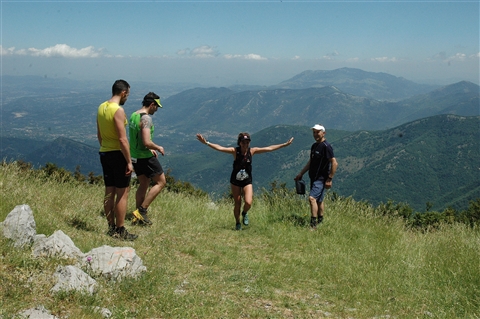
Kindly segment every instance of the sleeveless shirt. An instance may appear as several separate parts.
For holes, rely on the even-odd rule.
[[[105,152],[112,151],[121,150],[119,138],[115,125],[114,116],[116,112],[120,107],[117,103],[106,101],[99,106],[97,114],[97,118],[101,137],[102,141],[100,148],[100,152]],[[127,121],[125,118],[125,126],[127,125]]]
[[[234,185],[242,187],[252,183],[252,156],[249,147],[246,154],[246,155],[241,154],[241,148],[236,146],[236,155],[235,159],[233,163],[233,168],[230,179],[230,183]],[[243,169],[247,175],[246,179],[244,174],[241,180],[237,179],[237,174]]]
[[[131,116],[129,122],[130,151],[132,158],[149,158],[153,156],[152,152],[144,145],[141,135],[142,133],[142,129],[141,125],[142,117],[148,117],[147,121],[148,123],[147,128],[151,129],[150,130],[150,137],[152,140],[154,130],[154,126],[152,122],[151,117],[146,113],[140,113],[134,112]]]

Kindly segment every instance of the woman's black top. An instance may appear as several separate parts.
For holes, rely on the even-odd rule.
[[[246,154],[246,155],[241,154],[241,148],[236,146],[236,155],[235,159],[233,163],[233,168],[230,179],[230,183],[239,187],[243,187],[247,185],[252,184],[252,156],[249,147]]]

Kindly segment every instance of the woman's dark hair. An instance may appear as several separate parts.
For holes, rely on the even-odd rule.
[[[248,140],[250,141],[251,139],[249,133],[245,132],[240,132],[242,133],[239,133],[237,140],[237,145],[240,146],[240,142],[243,140]]]

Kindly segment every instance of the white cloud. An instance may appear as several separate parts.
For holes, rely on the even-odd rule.
[[[0,46],[0,53],[2,56],[7,55],[26,55],[30,56],[51,57],[83,58],[94,58],[98,57],[103,56],[102,50],[96,50],[93,46],[89,46],[84,48],[79,49],[73,48],[65,44],[57,44],[57,45],[43,49],[32,48],[15,50],[14,47],[6,49]]]
[[[213,48],[213,47],[208,46],[204,45],[206,46],[202,46],[195,48],[194,49],[190,51],[190,55],[196,57],[202,58],[206,58],[215,57],[219,55],[218,51]]]
[[[100,56],[103,56],[101,57],[110,58],[125,58],[125,56],[121,55],[114,55],[108,54],[104,54]],[[131,57],[133,56],[128,56]]]
[[[459,61],[463,62],[464,61],[480,58],[480,52],[474,54],[468,55],[464,53],[457,53],[451,56],[447,56],[446,52],[441,52],[426,60],[431,61],[435,61],[439,60],[443,62],[449,63],[453,61],[459,62]]]
[[[178,50],[176,53],[179,56],[187,56],[197,58],[211,58],[219,56],[219,52],[213,47],[207,45],[203,45],[192,49],[187,48]]]
[[[14,55],[15,53],[15,47],[7,48],[2,48],[4,47],[0,45],[0,56]]]
[[[176,53],[178,55],[183,56],[187,55],[190,51],[191,50],[187,48],[187,49],[178,50]]]
[[[387,57],[379,57],[375,58],[371,58],[371,61],[384,63],[385,62],[398,62],[398,59],[394,57],[391,58]]]
[[[267,60],[267,58],[265,58],[257,54],[249,54],[245,56],[245,59],[250,60]]]
[[[267,58],[260,56],[262,55],[254,54],[241,55],[237,54],[235,55],[229,54],[225,54],[223,57],[226,59],[235,59],[254,60],[267,60]]]
[[[335,60],[335,56],[336,57],[341,55],[337,52],[339,51],[334,50],[333,52],[325,54],[325,55],[321,57],[321,59],[326,60]]]
[[[467,54],[461,53],[456,53],[456,54],[448,58],[447,61],[465,61],[467,56],[465,55]]]
[[[301,58],[301,57],[297,55],[293,57],[292,60],[300,60]]]
[[[464,62],[472,58],[472,56],[468,57],[467,56],[466,54],[462,53],[457,53],[452,56],[443,59],[443,62],[447,63],[450,66],[452,62]]]
[[[224,57],[226,59],[238,59],[243,58],[243,55],[239,55],[225,54]]]

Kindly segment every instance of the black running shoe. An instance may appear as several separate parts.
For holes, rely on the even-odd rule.
[[[109,236],[113,236],[115,233],[116,229],[116,225],[109,225],[108,228],[107,235]]]
[[[112,237],[119,239],[124,240],[132,241],[138,238],[138,235],[132,234],[127,231],[125,227],[120,227],[122,228],[117,228],[115,233]]]

